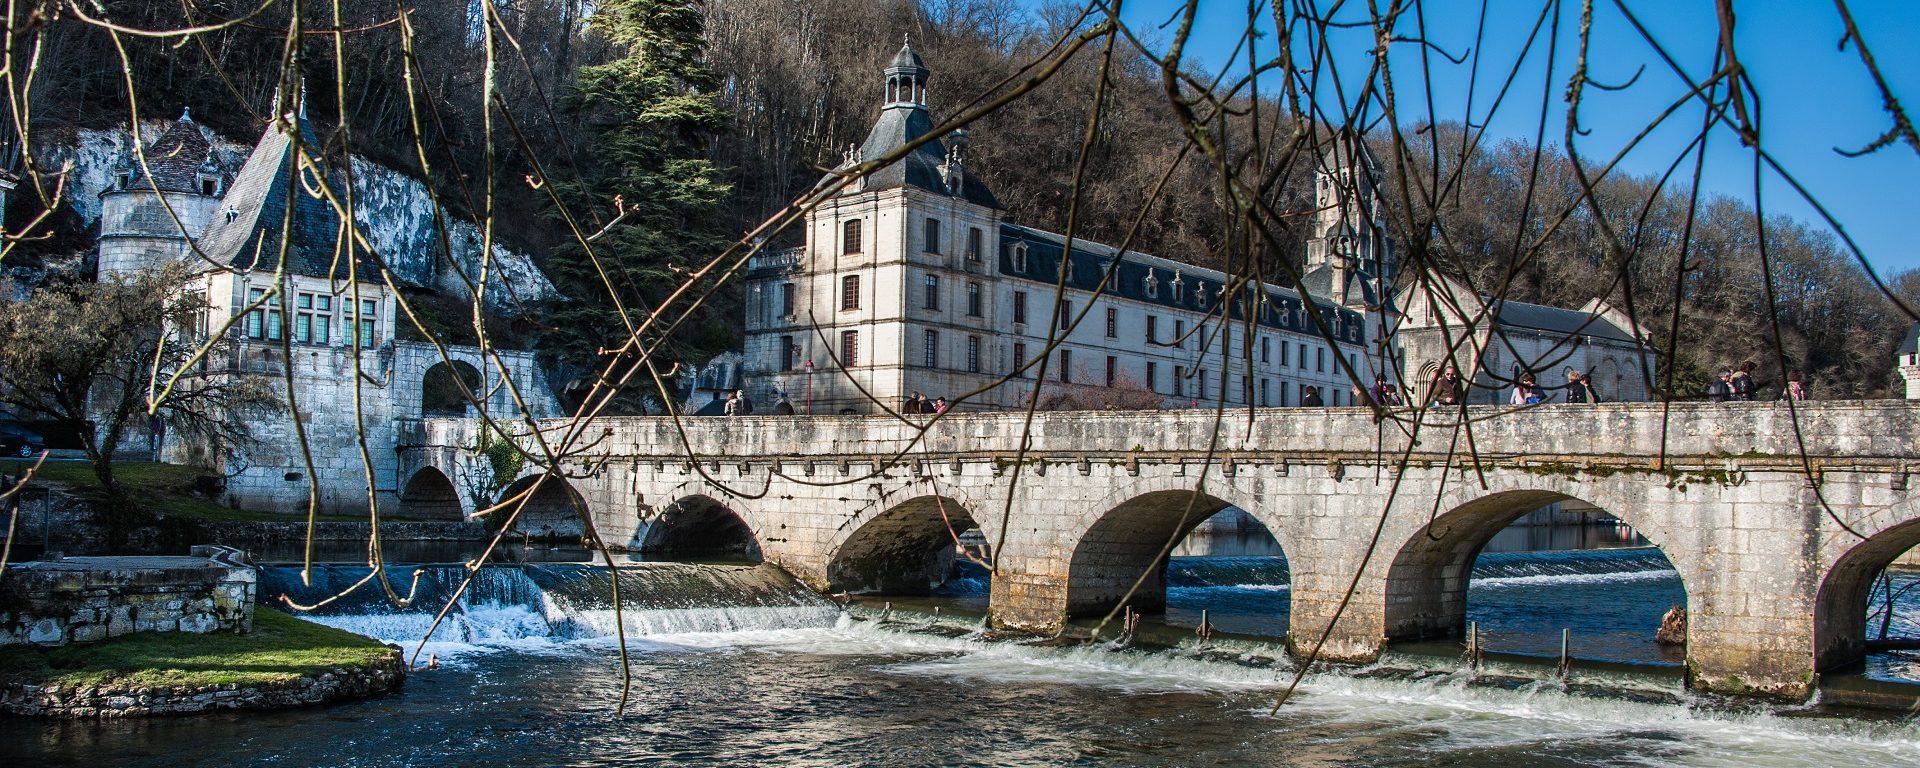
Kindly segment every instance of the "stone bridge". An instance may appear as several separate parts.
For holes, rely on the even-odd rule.
[[[1462,636],[1470,568],[1485,542],[1520,515],[1554,501],[1577,499],[1601,508],[1647,536],[1677,570],[1687,595],[1689,681],[1700,689],[1788,697],[1808,696],[1822,671],[1856,664],[1865,654],[1867,596],[1875,573],[1920,541],[1920,507],[1908,478],[1920,465],[1920,408],[1901,401],[1785,403],[1625,404],[1470,409],[1411,424],[1412,410],[1379,422],[1365,409],[1268,409],[1228,412],[1042,413],[1025,429],[1021,415],[956,414],[914,423],[883,417],[614,418],[590,422],[550,475],[527,472],[495,494],[456,494],[469,515],[477,502],[526,497],[516,525],[532,533],[579,536],[583,517],[606,544],[627,550],[687,553],[740,543],[821,590],[902,594],[927,591],[953,556],[954,532],[976,528],[995,549],[989,614],[998,628],[1058,632],[1071,616],[1106,613],[1139,582],[1130,604],[1148,611],[1164,603],[1164,547],[1219,509],[1237,506],[1262,523],[1284,549],[1292,577],[1289,645],[1303,654],[1326,632],[1323,659],[1359,663],[1374,659],[1393,641]],[[421,421],[412,447],[402,448],[402,477],[451,497],[490,467],[474,453],[475,423],[451,419]],[[546,421],[545,438],[560,440],[568,426]]]

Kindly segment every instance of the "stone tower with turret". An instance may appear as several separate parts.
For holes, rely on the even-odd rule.
[[[1384,169],[1360,136],[1344,128],[1334,134],[1314,173],[1314,212],[1303,266],[1309,290],[1355,308],[1380,308],[1382,299],[1388,296],[1399,261],[1390,238],[1379,191],[1384,181]]]
[[[217,162],[210,143],[189,114],[184,113],[158,140],[136,152],[132,147],[115,168],[113,186],[101,194],[98,273],[102,275],[140,271],[184,260],[192,251],[194,239],[201,235],[215,216],[229,178]]]

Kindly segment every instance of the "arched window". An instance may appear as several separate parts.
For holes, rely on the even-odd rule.
[[[1016,273],[1025,274],[1028,270],[1028,252],[1026,244],[1020,243],[1014,246],[1012,250],[1012,270]]]

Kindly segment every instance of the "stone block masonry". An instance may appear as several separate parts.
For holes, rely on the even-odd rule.
[[[47,647],[96,642],[137,632],[247,632],[252,628],[257,575],[235,550],[219,547],[196,547],[192,557],[82,557],[10,565],[0,583],[0,645],[32,644]]]

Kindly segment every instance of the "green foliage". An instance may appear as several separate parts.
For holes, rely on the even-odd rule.
[[[708,157],[710,142],[727,121],[713,95],[717,81],[702,61],[702,12],[694,3],[671,0],[615,0],[600,4],[589,26],[623,56],[604,63],[581,67],[562,105],[583,122],[590,159],[578,180],[558,184],[562,195],[588,233],[618,220],[589,250],[575,240],[556,248],[546,266],[566,299],[551,308],[546,350],[576,365],[597,369],[598,350],[620,346],[626,339],[626,327],[644,322],[652,306],[685,280],[683,266],[705,262],[725,246],[717,209],[731,189]],[[698,319],[689,331],[700,331],[705,324],[733,322],[711,315]]]
[[[39,685],[120,685],[192,687],[221,684],[258,685],[289,682],[301,676],[372,664],[387,658],[392,651],[371,638],[301,620],[273,609],[256,609],[253,632],[245,634],[140,633],[91,644],[45,649],[23,645],[0,649],[0,682]]]

